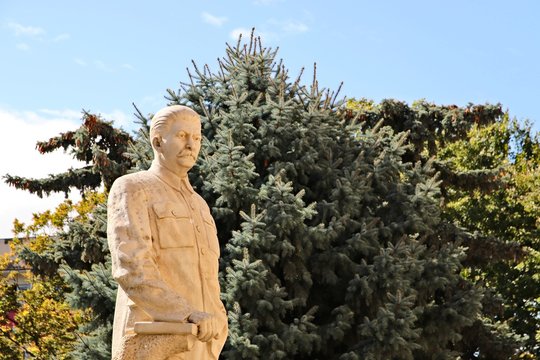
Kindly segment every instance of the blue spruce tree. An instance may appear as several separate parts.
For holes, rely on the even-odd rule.
[[[190,106],[202,115],[207,150],[192,177],[212,207],[222,243],[222,289],[231,320],[229,341],[223,355],[229,359],[453,359],[459,356],[462,334],[481,314],[482,291],[459,275],[466,250],[459,244],[468,234],[440,218],[440,183],[430,161],[415,161],[409,157],[412,147],[408,132],[394,132],[390,127],[345,121],[342,103],[337,101],[337,94],[318,87],[316,76],[309,87],[301,84],[301,78],[291,81],[282,62],[276,60],[276,51],[262,47],[260,40],[253,36],[248,43],[227,47],[227,56],[219,61],[217,72],[195,66],[189,82],[177,92],[169,91],[170,103]]]

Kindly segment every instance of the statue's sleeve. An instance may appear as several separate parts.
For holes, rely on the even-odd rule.
[[[123,177],[116,180],[110,191],[108,201],[108,213],[107,236],[112,259],[112,274],[129,298],[140,308],[156,321],[168,321],[183,322],[194,311],[183,297],[175,292],[162,278],[156,262],[155,253],[153,248],[149,213],[146,194],[142,185],[136,180]]]

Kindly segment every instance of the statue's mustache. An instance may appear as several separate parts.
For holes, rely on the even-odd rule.
[[[183,151],[181,152],[176,156],[181,157],[190,157],[194,159],[195,159],[195,157],[192,152],[188,150],[189,151]]]

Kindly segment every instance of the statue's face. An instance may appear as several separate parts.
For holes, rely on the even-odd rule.
[[[168,131],[162,135],[158,150],[160,163],[170,170],[179,175],[185,175],[194,165],[197,159],[201,146],[201,124],[198,116],[190,116],[179,119],[174,119],[170,125]]]

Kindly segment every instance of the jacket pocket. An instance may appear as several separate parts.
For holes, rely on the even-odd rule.
[[[191,247],[195,246],[196,241],[193,226],[193,221],[187,208],[181,204],[170,202],[163,202],[152,205],[156,216],[156,222],[158,233],[160,248],[170,248]]]

